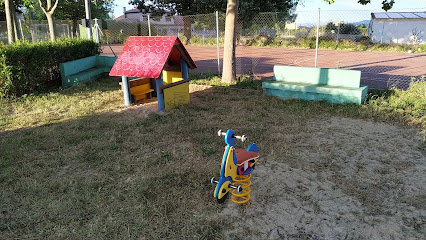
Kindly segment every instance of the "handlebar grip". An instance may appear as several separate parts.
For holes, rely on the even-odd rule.
[[[243,143],[244,142],[247,140],[247,137],[244,135],[240,136],[235,136],[236,139],[240,139]]]
[[[217,132],[218,136],[226,136],[226,132],[223,132],[221,129]]]
[[[231,137],[238,139],[239,139],[243,142],[245,142],[247,139],[248,138],[244,135],[240,136],[234,135]],[[224,132],[220,129],[219,131],[218,129],[218,133],[217,131],[218,136],[226,136],[226,132]]]

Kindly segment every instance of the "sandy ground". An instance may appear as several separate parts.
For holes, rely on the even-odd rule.
[[[155,96],[154,98],[148,99],[144,99],[135,104],[130,105],[132,106],[126,107],[125,108],[124,103],[121,108],[118,109],[114,112],[119,112],[126,111],[126,112],[129,117],[133,117],[135,115],[148,116],[151,112],[156,112],[160,114],[167,114],[167,112],[159,112],[158,110],[158,106],[157,99]],[[202,85],[190,84],[189,86],[189,90],[190,94],[193,93],[200,91],[203,91],[207,89],[212,88],[212,86]]]
[[[260,148],[260,159],[252,175],[252,190],[250,204],[241,206],[233,203],[228,199],[224,204],[224,209],[215,217],[232,219],[233,225],[228,227],[224,239],[426,239],[426,148],[425,137],[421,135],[419,129],[357,119],[331,117],[307,120],[307,129],[296,134],[283,134],[278,129],[272,137],[284,147],[275,152],[263,153]],[[144,115],[157,110],[156,101],[133,106],[132,109]],[[212,87],[190,84],[190,92],[203,91]]]
[[[424,140],[417,129],[396,126],[362,120],[333,118],[312,122],[307,130],[299,135],[278,135],[273,137],[285,144],[297,141],[297,147],[284,156],[280,156],[274,153],[260,153],[261,158],[252,176],[252,185],[251,204],[247,206],[239,206],[228,200],[225,204],[225,208],[219,215],[233,218],[233,223],[225,237],[229,239],[426,239],[426,154]]]

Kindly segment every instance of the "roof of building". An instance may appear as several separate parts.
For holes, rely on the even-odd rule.
[[[128,10],[125,12],[126,14],[129,13],[141,13],[142,11],[136,8],[132,8],[134,9]]]
[[[125,19],[125,17],[126,16],[122,15],[114,19],[118,21],[119,20]]]
[[[135,8],[125,11],[126,14],[133,13],[141,13],[145,14],[145,10],[143,9],[141,10],[137,8]],[[171,12],[171,11],[166,9],[165,12],[167,13]]]
[[[179,64],[181,57],[184,59],[190,69],[196,68],[196,65],[177,36],[157,36],[153,37],[143,36],[130,36],[128,39],[123,49],[118,57],[109,74],[111,76],[145,77],[148,78],[158,78],[166,64],[170,65]]]
[[[426,19],[426,12],[381,12],[379,13],[371,13],[372,19]]]
[[[117,18],[114,20],[122,22],[135,23],[141,23],[142,21],[138,18]]]

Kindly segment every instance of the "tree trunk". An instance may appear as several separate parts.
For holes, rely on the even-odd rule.
[[[56,0],[53,6],[52,5],[52,0],[47,0],[47,7],[43,7],[41,0],[38,0],[40,7],[45,14],[48,22],[49,28],[50,38],[52,42],[54,42],[56,38],[55,24],[54,19],[54,15],[53,15],[56,8],[59,0]]]
[[[11,9],[12,3],[11,5],[11,0],[5,0],[5,11],[7,24],[8,42],[10,44],[14,42],[14,38],[13,23],[13,18],[11,13],[12,13]]]
[[[227,8],[225,24],[224,52],[223,59],[223,67],[222,82],[227,83],[231,83],[235,80],[236,76],[235,45],[236,47],[235,36],[235,30],[238,11],[238,0],[227,0]]]
[[[186,16],[183,17],[184,27],[184,37],[186,38],[185,43],[186,45],[190,43],[191,37],[191,26],[192,22],[190,18]]]
[[[79,35],[77,35],[78,31],[78,24],[77,19],[73,19],[72,22],[72,37],[75,38]]]
[[[54,20],[53,14],[49,13],[46,14],[46,15],[49,27],[50,39],[53,43],[56,39],[56,34]]]

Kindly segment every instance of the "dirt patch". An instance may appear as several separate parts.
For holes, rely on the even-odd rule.
[[[140,116],[147,116],[151,113],[155,112],[159,113],[158,108],[158,104],[157,99],[158,98],[154,97],[149,99],[144,99],[128,107],[126,107],[123,105],[119,108],[114,111],[115,112],[126,112],[126,113],[129,117]],[[208,90],[208,89],[212,89],[212,86],[190,84],[189,87],[189,92],[191,93]],[[160,112],[160,114],[166,114],[166,112]],[[195,97],[196,99],[196,96],[192,96],[190,97]]]
[[[259,164],[252,175],[252,185],[251,204],[247,206],[238,206],[230,201],[226,202],[226,208],[219,214],[232,218],[234,224],[226,234],[229,239],[249,238],[254,239],[424,239],[426,235],[426,156],[422,137],[415,129],[361,120],[333,117],[321,120],[308,120],[306,132],[295,134],[273,136],[284,145],[290,145],[292,149],[284,156],[260,151],[261,157]]]

